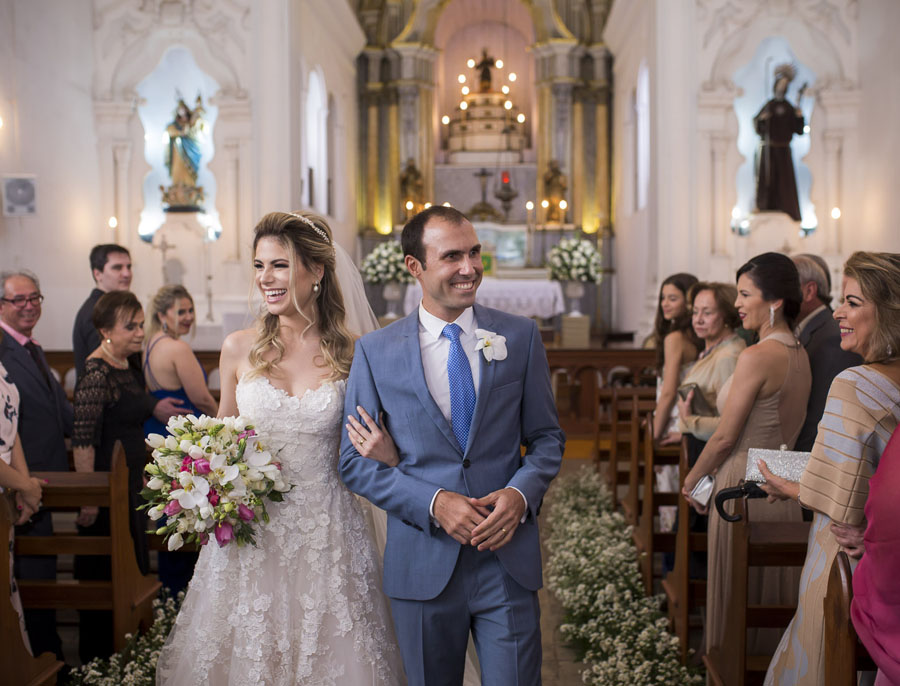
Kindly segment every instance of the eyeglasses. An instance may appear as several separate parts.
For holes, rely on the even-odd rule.
[[[27,303],[31,304],[34,308],[40,306],[45,297],[41,294],[35,294],[28,296],[17,296],[14,298],[0,298],[0,300],[10,303],[17,309],[24,309]]]

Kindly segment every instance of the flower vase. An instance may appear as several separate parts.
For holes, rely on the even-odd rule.
[[[581,299],[585,293],[585,288],[583,283],[579,281],[569,281],[565,283],[564,292],[569,301],[569,308],[570,306],[569,316],[583,316],[580,311],[581,303]]]
[[[400,310],[399,303],[403,300],[405,293],[405,285],[395,282],[384,283],[382,294],[386,304],[386,309],[384,317],[387,319],[396,319],[400,317]]]

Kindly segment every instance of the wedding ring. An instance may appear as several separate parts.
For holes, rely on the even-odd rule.
[[[360,446],[364,445],[365,441],[365,439],[363,438],[359,438],[358,443],[359,447]]]
[[[501,531],[504,535],[505,533],[506,535],[507,531],[505,528],[501,527]]]

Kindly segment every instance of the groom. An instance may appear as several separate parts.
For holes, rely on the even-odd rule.
[[[541,648],[537,591],[542,585],[537,516],[547,487],[559,470],[564,443],[553,399],[545,350],[534,321],[473,304],[483,271],[479,242],[472,224],[456,209],[436,205],[414,216],[403,230],[402,242],[406,266],[423,288],[420,307],[404,319],[358,340],[347,387],[345,414],[358,415],[358,405],[375,418],[383,411],[385,425],[396,445],[400,460],[395,468],[361,456],[346,432],[342,438],[340,468],[346,485],[388,513],[388,531],[384,562],[384,590],[391,600],[393,618],[410,686],[461,685],[468,637],[471,630],[481,665],[484,686],[540,684]]]

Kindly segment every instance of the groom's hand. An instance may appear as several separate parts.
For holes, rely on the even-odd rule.
[[[471,543],[481,551],[488,550],[495,551],[508,543],[512,538],[514,533],[526,511],[526,503],[522,494],[514,488],[504,488],[493,492],[479,499],[467,499],[475,507],[493,509],[488,517],[472,531]]]
[[[468,545],[471,540],[473,530],[484,521],[488,513],[486,509],[477,507],[472,504],[472,500],[458,493],[446,490],[442,490],[436,495],[433,506],[433,514],[439,525],[455,540],[464,545]]]

